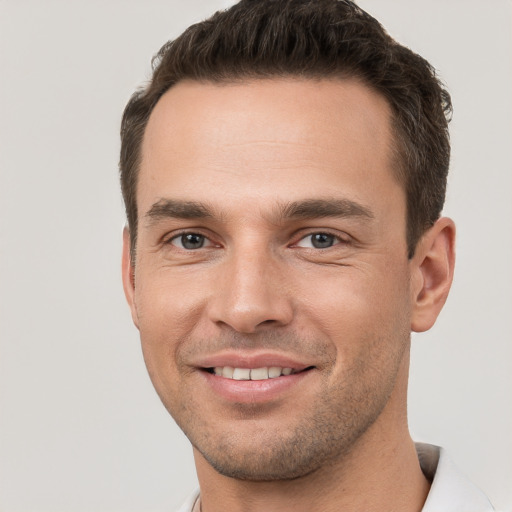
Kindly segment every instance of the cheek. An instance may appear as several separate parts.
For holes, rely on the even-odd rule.
[[[402,341],[409,331],[411,310],[407,274],[403,268],[396,268],[386,265],[381,272],[371,271],[367,268],[344,267],[334,268],[329,272],[318,273],[315,279],[308,281],[316,283],[314,287],[305,283],[300,293],[301,299],[302,320],[313,325],[336,344],[337,353],[343,357],[352,357],[364,350],[366,345],[375,343],[378,339],[385,339],[387,344]]]
[[[297,296],[302,298],[301,302],[308,308],[314,309],[318,314],[335,322],[339,321],[343,322],[344,318],[335,314],[335,311],[351,316],[384,315],[400,305],[409,295],[407,280],[404,276],[404,271],[388,267],[380,272],[361,266],[335,267],[326,272],[325,267],[314,273],[310,272],[304,277],[295,276],[303,282]]]
[[[135,288],[135,297],[142,348],[145,362],[152,381],[162,399],[166,390],[176,388],[179,373],[177,352],[199,321],[201,305],[199,290],[191,285],[183,287],[163,271],[153,275],[148,273],[140,276]]]
[[[204,300],[204,289],[201,280],[178,275],[171,269],[160,268],[154,271],[149,270],[136,275],[135,299],[141,331],[151,332],[158,337],[158,332],[165,333],[165,340],[173,340],[183,336],[183,330],[196,322],[200,307]]]

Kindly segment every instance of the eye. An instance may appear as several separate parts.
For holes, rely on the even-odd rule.
[[[203,235],[196,233],[183,233],[172,238],[169,242],[173,245],[181,249],[190,250],[194,250],[212,246],[213,244],[210,240]]]
[[[340,238],[332,234],[328,233],[318,232],[309,235],[301,239],[297,244],[298,247],[310,248],[321,249],[329,248],[336,244],[340,242]]]

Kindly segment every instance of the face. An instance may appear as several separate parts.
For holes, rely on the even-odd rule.
[[[140,331],[144,356],[152,381],[164,404],[191,441],[199,457],[222,474],[243,479],[266,480],[294,478],[339,461],[366,437],[374,424],[394,421],[384,412],[397,401],[405,412],[405,381],[399,377],[405,370],[411,324],[410,268],[407,258],[405,196],[393,173],[390,111],[385,100],[355,80],[264,80],[226,85],[182,82],[166,93],[154,109],[145,132],[137,194],[139,214],[136,264],[130,279],[127,239],[125,245],[125,286],[135,322]]]

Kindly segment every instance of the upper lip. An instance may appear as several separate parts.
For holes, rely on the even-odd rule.
[[[296,371],[300,371],[312,366],[311,362],[304,362],[295,357],[284,354],[269,352],[263,352],[255,353],[236,351],[225,351],[201,357],[196,360],[194,366],[201,368],[209,368],[229,366],[235,368],[255,368],[272,367],[291,368]]]

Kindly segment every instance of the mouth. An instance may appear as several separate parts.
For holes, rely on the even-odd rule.
[[[315,368],[313,365],[302,369],[297,369],[289,367],[280,367],[276,366],[253,368],[241,368],[229,366],[218,366],[214,367],[203,368],[206,372],[216,376],[238,381],[258,381],[281,378],[309,371]]]
[[[305,361],[292,355],[269,351],[226,351],[198,358],[194,363],[196,374],[202,377],[205,388],[214,401],[219,400],[218,404],[233,403],[237,404],[274,403],[287,399],[293,400],[308,393],[311,385],[318,385],[315,375],[319,375],[318,366],[310,364],[314,361]]]
[[[307,381],[313,383],[310,379],[316,372],[316,366],[298,367],[294,368],[290,366],[264,366],[256,365],[255,367],[227,366],[210,366],[200,368],[200,372],[204,377],[209,389],[224,402],[242,404],[270,403],[290,397],[296,394],[303,395]]]

